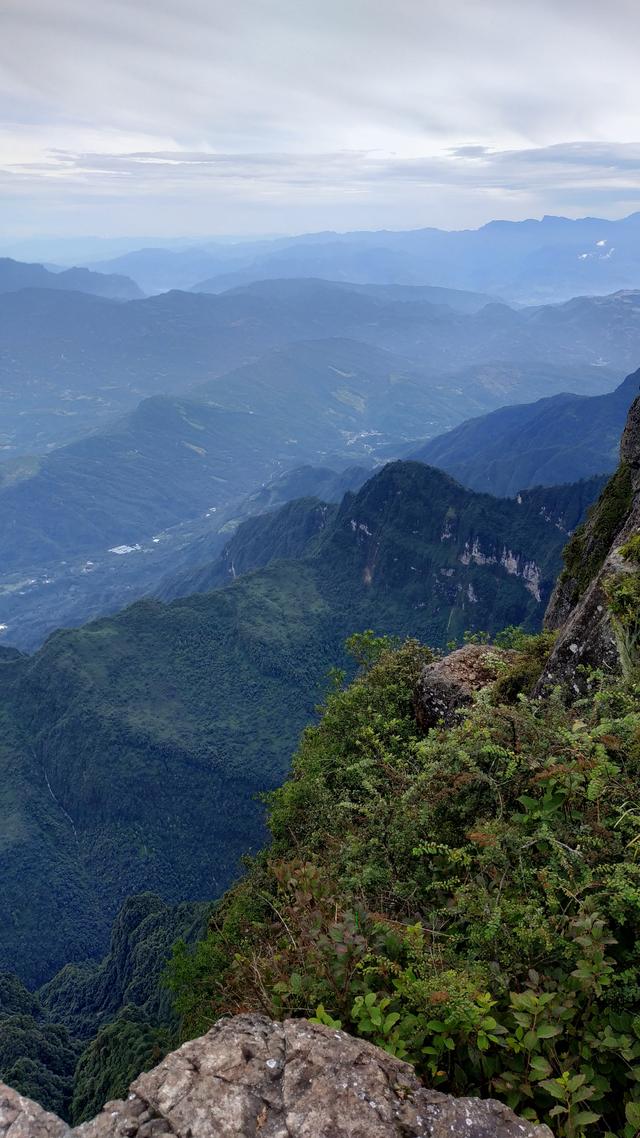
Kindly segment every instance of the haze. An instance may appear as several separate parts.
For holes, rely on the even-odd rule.
[[[324,229],[476,226],[494,217],[519,218],[550,213],[620,217],[637,209],[640,198],[640,144],[637,127],[637,50],[640,16],[633,0],[614,0],[605,11],[594,1],[410,0],[240,0],[135,0],[4,0],[0,22],[0,234],[5,241],[41,234],[159,235],[264,234]]]

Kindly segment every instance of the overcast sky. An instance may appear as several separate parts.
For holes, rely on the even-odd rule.
[[[552,213],[620,217],[640,207],[640,126],[638,108],[640,4],[634,0],[319,0],[0,0],[0,237],[36,234],[177,235],[295,232],[322,229],[478,225],[494,217],[517,218]]]

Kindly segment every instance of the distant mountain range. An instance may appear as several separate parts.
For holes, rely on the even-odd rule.
[[[216,292],[265,278],[313,277],[364,284],[403,285],[426,285],[479,292],[527,304],[563,301],[573,296],[601,294],[640,287],[640,212],[620,220],[552,217],[518,222],[494,221],[476,230],[445,231],[432,228],[407,231],[366,231],[306,234],[295,237],[231,243],[185,241],[183,249],[142,248],[108,260],[88,262],[92,268],[131,275],[146,292],[189,287]]]
[[[244,498],[264,482],[306,463],[348,466],[359,462],[369,466],[377,445],[409,437],[419,423],[421,432],[444,427],[457,403],[456,420],[487,402],[455,391],[449,399],[441,384],[432,384],[417,366],[375,347],[346,339],[299,343],[273,350],[256,362],[193,390],[193,399],[159,396],[146,400],[115,424],[35,459],[15,459],[0,466],[0,524],[4,535],[0,587],[0,622],[4,636],[22,647],[32,647],[42,634],[61,623],[77,623],[148,592],[168,573],[167,552],[174,543],[185,566],[192,567],[213,554],[185,546],[183,526],[198,523],[216,534],[219,514],[236,516]],[[294,494],[323,493],[327,485],[303,486],[298,479]]]
[[[617,467],[619,442],[629,408],[640,389],[640,368],[611,393],[591,397],[563,394],[529,404],[505,407],[467,422],[439,437],[432,439],[413,453],[415,459],[433,464],[445,470],[471,488],[500,495],[512,495],[526,487],[558,484],[612,471]]]
[[[499,305],[468,315],[422,301],[400,302],[321,282],[278,281],[214,297],[178,293],[125,304],[47,290],[9,294],[0,305],[0,332],[14,373],[21,351],[23,367],[14,380],[15,422],[25,429],[25,404],[41,408],[41,387],[34,380],[49,371],[51,388],[57,384],[62,406],[87,408],[92,403],[80,392],[89,385],[99,403],[105,390],[125,402],[144,386],[182,386],[189,394],[153,396],[112,424],[43,455],[0,463],[0,523],[4,535],[0,595],[0,630],[11,642],[30,647],[57,622],[79,622],[153,589],[169,570],[163,555],[173,541],[190,569],[184,531],[221,511],[232,516],[247,495],[279,474],[307,463],[335,468],[402,457],[413,442],[524,393],[554,391],[572,375],[583,390],[601,390],[611,382],[612,364],[640,355],[640,293],[517,312]],[[411,350],[417,358],[428,341],[429,366],[370,342],[355,338],[295,339],[306,332],[322,333],[339,329]],[[196,378],[266,340],[267,350],[252,362],[194,384]],[[569,481],[595,470],[567,469],[547,482]],[[485,365],[459,364],[486,353],[506,360]],[[526,361],[516,368],[507,361],[511,352]],[[29,330],[40,323],[41,335],[34,339]],[[69,398],[70,382],[77,384],[75,398]]]
[[[129,300],[141,298],[144,294],[137,284],[126,276],[112,273],[106,274],[89,270],[85,268],[74,268],[52,272],[39,263],[24,263],[8,258],[0,258],[0,294],[8,293],[30,288],[41,288],[81,292],[115,300]]]
[[[558,506],[566,510],[566,490],[556,503],[548,496],[544,512],[539,499],[500,500],[468,491],[440,472],[412,462],[389,465],[317,521],[318,503],[294,504],[240,530],[235,542],[245,550],[244,568],[270,563],[240,578],[230,587],[164,604],[149,599],[75,632],[56,632],[32,658],[0,648],[0,762],[3,898],[12,918],[0,927],[0,967],[15,967],[31,985],[47,978],[65,963],[103,953],[113,913],[127,895],[151,887],[168,899],[210,897],[221,892],[237,872],[239,856],[263,843],[262,813],[254,792],[281,782],[299,729],[312,717],[329,665],[340,662],[343,637],[358,628],[418,637],[441,646],[467,629],[494,631],[513,622],[537,628],[558,567],[565,536],[558,524]]]
[[[407,437],[422,438],[495,406],[570,390],[593,394],[610,389],[640,358],[640,293],[622,293],[602,298],[582,298],[561,306],[514,310],[502,304],[489,304],[477,311],[460,311],[424,300],[421,290],[385,290],[363,290],[321,280],[261,282],[217,296],[178,292],[125,303],[49,288],[10,292],[0,298],[0,386],[3,408],[0,449],[6,456],[44,451],[69,441],[133,408],[145,396],[163,394],[184,395],[236,368],[255,362],[269,352],[304,340],[341,339],[393,353],[390,370],[428,383],[436,416],[416,410],[415,426]]]

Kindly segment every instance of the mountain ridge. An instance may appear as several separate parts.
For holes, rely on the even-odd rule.
[[[4,882],[16,922],[0,939],[0,967],[18,959],[25,979],[43,979],[62,963],[99,952],[117,905],[129,894],[152,888],[170,900],[210,898],[214,881],[221,892],[237,871],[238,858],[263,840],[262,813],[253,796],[282,780],[297,735],[313,714],[327,669],[341,657],[343,639],[355,629],[372,626],[396,636],[415,632],[440,645],[471,628],[493,631],[507,623],[538,624],[559,565],[564,535],[534,507],[471,493],[442,473],[417,464],[394,463],[372,477],[358,493],[347,495],[311,550],[299,560],[275,560],[225,588],[163,604],[148,599],[76,631],[57,631],[33,657],[10,657],[0,671],[0,710],[6,722],[1,761],[13,767],[10,827],[5,822]],[[45,951],[28,936],[28,915],[37,911],[52,929]],[[25,858],[35,876],[25,893]],[[53,915],[62,903],[66,920],[54,922]]]
[[[0,295],[29,288],[45,288],[55,290],[75,291],[110,299],[124,301],[143,298],[144,294],[137,284],[130,278],[124,275],[112,274],[105,274],[78,267],[62,269],[53,273],[40,263],[28,263],[0,257]]]
[[[467,390],[481,403],[468,404],[463,416],[511,400],[542,396],[564,388],[596,393],[610,388],[619,374],[635,365],[640,349],[637,293],[602,298],[586,298],[567,306],[515,310],[494,303],[469,314],[419,300],[396,299],[324,281],[266,281],[213,296],[175,291],[143,299],[116,303],[86,294],[33,288],[4,294],[0,308],[0,379],[8,406],[0,437],[0,446],[5,456],[46,451],[130,410],[142,397],[162,394],[189,396],[189,391],[297,341],[328,340],[359,341],[373,350],[392,352],[444,393],[452,389],[452,416]]]
[[[639,285],[639,226],[637,212],[621,219],[545,217],[520,221],[492,221],[476,229],[446,231],[430,227],[408,230],[384,230],[310,233],[227,246],[188,243],[191,247],[167,257],[159,249],[131,252],[119,260],[98,262],[95,267],[125,269],[149,291],[171,286],[194,287],[199,281],[217,289],[239,280],[310,276],[383,284],[428,285],[500,295],[519,302],[562,301],[579,292],[603,293]]]
[[[561,394],[534,403],[506,407],[469,421],[428,442],[411,455],[417,460],[431,462],[442,467],[474,489],[508,495],[540,483],[553,484],[611,472],[617,467],[619,442],[629,409],[640,385],[640,368],[626,377],[614,391],[596,396]]]

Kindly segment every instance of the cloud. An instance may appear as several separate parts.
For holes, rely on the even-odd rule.
[[[7,174],[25,182],[50,179],[65,183],[70,193],[79,188],[83,193],[102,192],[110,188],[119,193],[124,179],[129,194],[170,193],[177,187],[196,193],[250,188],[319,191],[334,189],[338,194],[348,189],[374,193],[381,188],[398,190],[409,184],[473,190],[544,191],[552,184],[555,193],[568,193],[587,184],[597,189],[640,192],[640,145],[574,142],[546,147],[499,151],[480,146],[456,147],[440,155],[405,157],[378,151],[350,151],[303,153],[218,153],[172,149],[118,153],[51,151],[39,161],[17,163],[5,168]]]
[[[76,225],[101,221],[106,232],[137,221],[145,194],[148,215],[176,233],[184,223],[181,212],[199,226],[216,211],[214,230],[288,228],[288,214],[308,228],[352,223],[358,201],[374,224],[468,224],[520,210],[575,208],[604,200],[621,209],[638,197],[637,50],[640,16],[635,2],[611,0],[604,12],[599,0],[394,0],[223,0],[24,0],[3,0],[0,46],[0,186],[8,229],[18,222],[10,204],[19,186],[31,227],[70,223],[64,193],[75,203]]]

